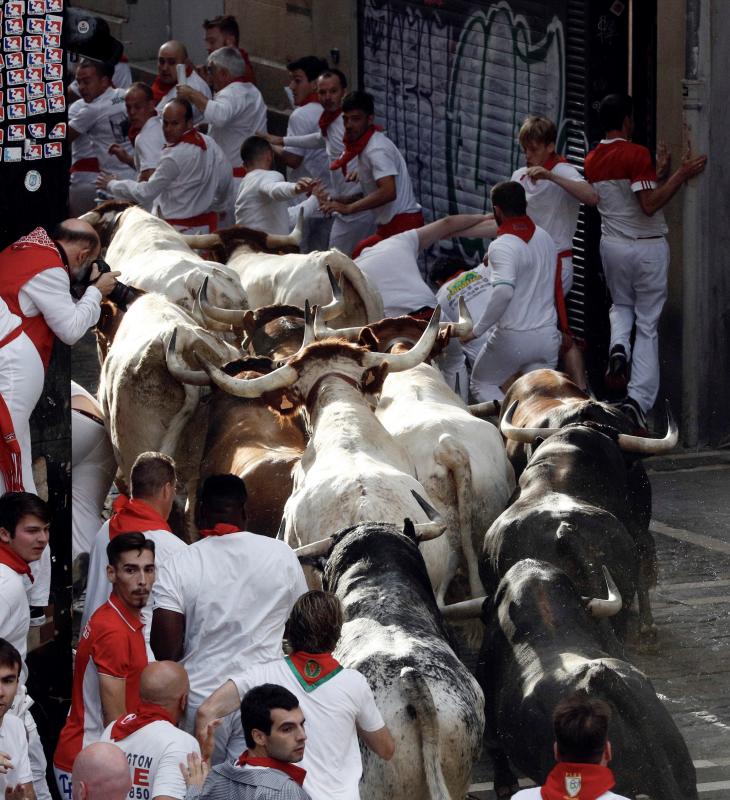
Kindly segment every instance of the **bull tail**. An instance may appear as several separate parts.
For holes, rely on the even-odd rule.
[[[434,451],[435,461],[450,471],[454,483],[457,506],[459,539],[462,554],[467,566],[470,590],[472,597],[479,597],[485,593],[479,576],[477,556],[474,550],[472,531],[473,487],[471,466],[468,454],[450,434],[442,434]]]
[[[439,725],[437,713],[431,692],[422,675],[413,667],[404,667],[400,674],[400,682],[409,705],[413,708],[420,730],[424,772],[428,793],[426,800],[452,800],[442,771],[439,738]]]
[[[384,315],[384,309],[382,301],[379,294],[370,283],[366,277],[356,265],[351,261],[345,261],[341,272],[345,277],[363,304],[367,318],[368,323],[383,319]]]
[[[176,413],[171,420],[166,433],[159,447],[159,451],[175,459],[179,439],[185,427],[190,420],[197,409],[199,403],[201,392],[200,387],[189,385],[191,384],[182,384],[181,387],[184,391],[184,400],[182,406]]]

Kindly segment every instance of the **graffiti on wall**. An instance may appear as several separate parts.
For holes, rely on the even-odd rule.
[[[493,184],[508,177],[521,163],[516,134],[527,113],[545,114],[562,126],[565,108],[565,47],[562,22],[555,16],[545,20],[541,30],[532,29],[526,16],[515,11],[518,1],[474,5],[470,13],[459,15],[428,7],[413,3],[364,0],[362,29],[365,88],[374,95],[378,118],[405,156],[416,192],[429,219],[452,213],[486,212],[489,208],[488,192]]]

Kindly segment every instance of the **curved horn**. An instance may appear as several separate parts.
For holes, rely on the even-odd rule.
[[[336,329],[327,327],[324,323],[321,312],[317,309],[319,313],[315,313],[314,326],[314,335],[316,340],[328,338],[341,338],[355,343],[358,340],[364,326]]]
[[[79,216],[78,219],[87,223],[93,226],[97,225],[101,221],[102,217],[100,213],[96,211],[89,211]]]
[[[187,234],[181,234],[182,239],[184,240],[188,247],[194,250],[205,250],[220,246],[222,244],[222,240],[218,234],[211,233],[207,234],[199,234],[195,235]]]
[[[295,549],[294,552],[298,558],[324,556],[328,554],[333,544],[333,540],[331,536],[326,538],[309,544]]]
[[[231,332],[231,325],[218,321],[212,316],[206,312],[206,306],[210,308],[205,297],[207,286],[208,277],[207,276],[196,294],[193,305],[193,315],[201,326],[211,331]]]
[[[298,374],[296,370],[285,364],[269,374],[250,379],[233,378],[210,363],[205,363],[205,369],[213,382],[220,388],[231,395],[243,398],[257,398],[267,392],[272,392],[289,387],[297,380]]]
[[[665,453],[671,451],[676,445],[678,441],[678,428],[670,409],[668,400],[666,404],[667,418],[667,433],[662,439],[658,439],[622,434],[618,434],[618,445],[623,451],[643,454],[648,455],[655,455]]]
[[[622,609],[622,599],[619,591],[607,567],[603,564],[602,569],[607,587],[608,595],[608,599],[592,598],[583,598],[586,603],[586,609],[595,617],[602,618],[616,615]]]
[[[473,320],[462,295],[459,299],[459,318],[458,322],[442,322],[438,325],[440,330],[444,330],[451,326],[451,335],[454,337],[460,337],[468,335],[473,330]]]
[[[283,235],[267,234],[265,242],[268,249],[277,249],[285,247],[298,246],[301,242],[303,231],[303,218],[304,210],[300,209],[297,221],[293,230],[287,235]]]
[[[414,528],[416,536],[419,542],[428,541],[438,537],[443,534],[446,529],[446,522],[437,510],[423,497],[419,493],[412,489],[411,494],[428,517],[430,521],[429,523],[420,523],[414,524]]]
[[[512,425],[512,419],[518,402],[516,399],[510,406],[507,412],[500,423],[500,430],[503,436],[507,439],[527,444],[532,444],[538,436],[544,439],[558,432],[559,428],[526,428],[517,427]]]
[[[286,522],[284,517],[282,517],[278,530],[276,538],[278,540],[284,541],[285,535]]]
[[[168,341],[166,351],[166,363],[170,375],[180,382],[198,386],[206,386],[210,385],[210,378],[204,370],[194,370],[188,367],[185,363],[182,357],[180,345],[177,334],[177,328],[174,328],[172,334]]]
[[[196,298],[196,303],[198,303],[205,321],[223,324],[223,327],[215,327],[210,329],[229,331],[231,326],[242,327],[245,311],[245,309],[226,309],[212,305],[208,300],[207,291],[209,276],[206,276]]]
[[[320,311],[319,307],[315,305],[313,314],[308,300],[305,300],[304,317],[305,317],[304,332],[302,344],[300,348],[300,352],[307,346],[316,340],[314,328],[316,316]]]
[[[437,305],[427,327],[416,344],[407,352],[395,354],[364,351],[364,365],[368,367],[378,366],[385,362],[389,363],[389,372],[398,372],[413,368],[426,360],[434,346],[438,332],[441,309]]]
[[[475,598],[443,606],[440,610],[444,620],[453,621],[460,621],[472,619],[480,616],[482,607],[484,602],[487,598],[485,595]]]
[[[341,275],[339,285],[335,280],[329,264],[326,269],[332,292],[333,298],[331,302],[321,308],[321,317],[324,322],[328,321],[337,317],[344,313],[345,309],[345,305],[343,295],[343,288],[342,283],[345,277]],[[315,330],[315,339],[316,337],[316,328]]]
[[[498,400],[468,405],[469,412],[476,417],[480,418],[492,416],[496,416],[500,413],[501,405]]]

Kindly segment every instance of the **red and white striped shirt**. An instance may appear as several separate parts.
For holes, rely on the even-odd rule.
[[[84,747],[99,740],[105,728],[100,694],[99,675],[105,675],[125,680],[125,706],[128,711],[136,708],[139,702],[139,688],[141,674],[148,661],[140,616],[127,607],[116,593],[112,593],[108,601],[94,613],[84,629],[79,641],[75,664],[71,707],[54,755],[54,765],[65,772],[71,772],[75,758]]]
[[[630,239],[645,238],[665,235],[668,229],[661,209],[649,217],[643,211],[635,193],[656,188],[657,180],[649,149],[621,138],[603,140],[585,157],[584,174],[589,183],[593,184],[599,195],[598,209],[602,220],[602,237],[607,238]]]

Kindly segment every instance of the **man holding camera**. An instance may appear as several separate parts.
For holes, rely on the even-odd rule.
[[[42,228],[37,228],[0,252],[0,297],[4,300],[11,319],[0,325],[0,329],[7,331],[0,342],[0,465],[3,461],[4,451],[13,445],[13,434],[20,448],[23,490],[36,493],[32,471],[29,418],[43,390],[44,378],[56,336],[68,345],[75,343],[99,319],[101,299],[113,290],[119,272],[100,273],[94,262],[99,257],[100,241],[92,225],[77,219],[70,219],[57,225],[52,237]],[[75,303],[70,292],[72,283],[87,285],[80,300]],[[0,495],[7,489],[0,473]]]

